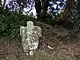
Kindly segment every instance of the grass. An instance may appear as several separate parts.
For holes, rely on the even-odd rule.
[[[0,8],[0,38],[3,38],[3,37],[9,36],[9,38],[12,38],[10,39],[11,41],[12,39],[14,40],[16,37],[19,37],[19,33],[20,32],[19,29],[20,29],[20,26],[24,25],[23,26],[26,26],[26,23],[27,21],[31,20],[31,21],[36,21],[36,19],[31,17],[33,17],[25,16],[18,13],[15,13],[15,12],[13,13],[13,12],[8,12],[7,10],[3,10],[3,8]],[[31,60],[46,60],[49,59],[49,60],[53,60],[54,59],[54,60],[74,60],[74,56],[71,55],[71,54],[67,54],[69,52],[63,51],[63,50],[58,50],[52,53],[51,56],[48,57],[48,54],[46,55],[42,52],[42,53],[37,52],[34,56],[31,57]],[[78,31],[75,32],[78,32],[80,30],[78,29]],[[73,37],[75,36],[72,33]],[[73,31],[76,31],[72,29]],[[74,33],[74,34],[77,34],[77,33]],[[4,57],[1,58],[3,59]],[[45,56],[45,59],[44,56]],[[50,20],[49,20],[50,21]],[[45,21],[46,22],[46,21]],[[9,39],[8,40],[9,40]],[[44,54],[44,55],[43,55]]]
[[[75,57],[70,53],[66,50],[64,49],[58,49],[60,50],[53,51],[50,55],[50,57],[48,53],[49,51],[46,52],[46,56],[45,53],[45,51],[41,52],[36,52],[35,55],[31,56],[30,59],[33,60],[75,60]],[[47,49],[46,48],[46,50],[47,50]]]

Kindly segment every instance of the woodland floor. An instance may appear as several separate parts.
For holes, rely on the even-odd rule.
[[[40,39],[39,50],[37,51],[36,52],[33,56],[25,56],[27,55],[23,52],[21,44],[21,39],[19,38],[14,39],[16,40],[10,41],[9,41],[7,37],[1,38],[0,41],[0,60],[80,60],[80,40],[79,36],[76,40],[78,41],[69,43],[64,42],[65,39],[65,41],[70,39],[68,33],[69,35],[69,30],[66,29],[60,26],[56,25],[53,27],[47,24],[42,23],[39,22],[35,24],[41,26],[42,30],[42,35],[43,35]],[[63,54],[63,55],[67,54],[66,57],[68,55],[70,59],[59,59],[59,55],[57,58],[56,55],[59,54]]]

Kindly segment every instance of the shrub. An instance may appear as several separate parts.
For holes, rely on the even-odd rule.
[[[0,8],[0,37],[9,36],[13,38],[14,38],[19,36],[19,32],[20,26],[24,25],[25,26],[27,22],[27,21],[32,20],[30,21],[35,21],[37,19],[27,16],[21,15],[20,13],[10,12],[6,10],[5,10],[2,8]]]

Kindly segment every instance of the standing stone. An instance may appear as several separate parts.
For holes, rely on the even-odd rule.
[[[32,21],[28,21],[27,23],[27,27],[21,26],[20,29],[20,34],[22,38],[22,45],[24,52],[28,55],[33,55],[36,50],[37,50],[39,43],[39,37],[43,36],[42,35],[41,32],[41,28],[38,26],[34,26],[34,23]]]

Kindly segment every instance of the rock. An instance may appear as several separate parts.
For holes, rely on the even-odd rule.
[[[28,52],[28,55],[33,55],[34,51],[38,48],[39,41],[39,37],[43,36],[42,35],[41,32],[41,28],[38,26],[34,26],[33,22],[32,21],[28,21],[27,23],[27,27],[21,26],[20,30],[20,34],[22,38],[22,46],[25,53],[26,51],[26,55]]]

